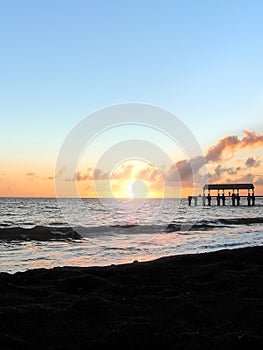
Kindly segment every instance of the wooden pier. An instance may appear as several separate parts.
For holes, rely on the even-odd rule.
[[[250,183],[251,184],[238,183],[240,184],[206,184],[203,188],[203,194],[199,196],[188,196],[188,203],[190,207],[193,201],[195,206],[196,206],[198,202],[198,197],[202,197],[202,203],[205,207],[205,205],[211,206],[212,202],[212,199],[215,199],[215,204],[218,206],[222,205],[223,206],[230,202],[231,206],[239,206],[241,203],[244,204],[244,198],[245,198],[247,206],[255,206],[255,202],[257,197],[262,197],[260,196],[255,196],[255,189],[254,184]]]

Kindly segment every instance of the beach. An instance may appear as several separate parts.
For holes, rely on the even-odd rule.
[[[158,347],[174,349],[237,349],[242,348],[261,349],[263,345],[263,246],[237,249],[228,249],[215,252],[166,257],[146,262],[135,261],[130,264],[111,265],[102,267],[58,267],[50,269],[35,269],[13,274],[0,273],[0,339],[1,349],[82,349],[115,347],[128,349]]]
[[[217,207],[213,201],[211,207],[203,206],[200,199],[198,206],[188,206],[187,199],[152,199],[146,200],[138,199],[132,202],[122,202],[108,199],[102,203],[99,199],[84,199],[80,202],[75,199],[66,199],[59,201],[55,198],[1,198],[0,203],[0,271],[11,273],[20,272],[40,268],[48,269],[61,266],[104,266],[115,264],[131,263],[135,260],[144,261],[153,260],[164,256],[183,255],[206,253],[223,249],[229,249],[263,245],[263,203],[262,199],[258,199],[255,207],[244,205],[232,207],[229,199],[226,206]]]

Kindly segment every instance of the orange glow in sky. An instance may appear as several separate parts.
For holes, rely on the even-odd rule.
[[[171,168],[177,170],[179,177],[167,167],[158,168],[151,164],[138,160],[128,160],[118,164],[110,173],[102,169],[85,167],[81,166],[70,178],[61,178],[66,198],[74,195],[69,186],[77,186],[80,197],[89,197],[142,198],[184,197],[193,193],[193,179],[190,175],[187,161],[183,160],[176,161]],[[263,139],[262,134],[255,134],[246,135],[237,143],[227,137],[219,141],[206,152],[208,177],[207,181],[211,183],[242,182],[255,184],[256,194],[263,194],[263,173],[262,169],[263,155]],[[21,163],[17,168],[14,164],[6,164],[0,175],[0,186],[1,196],[12,197],[56,197],[55,185],[54,162],[48,164],[44,163],[35,167],[33,163],[29,169],[28,164],[24,168]],[[200,179],[202,176],[202,166],[198,172]],[[201,181],[197,192],[201,194]]]

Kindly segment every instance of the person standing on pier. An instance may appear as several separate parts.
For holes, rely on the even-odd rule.
[[[236,196],[237,202],[237,206],[241,205],[240,204],[240,196],[238,192]]]
[[[222,205],[225,206],[225,195],[223,191],[222,198]]]
[[[247,198],[248,204],[248,206],[250,206],[251,200],[251,196],[249,191]]]
[[[211,206],[211,196],[209,191],[207,198],[208,200],[208,206]]]
[[[232,197],[232,206],[235,206],[235,201],[236,197],[235,199],[236,196],[233,190]]]
[[[251,196],[252,202],[252,206],[256,205],[255,204],[255,195],[253,190],[252,194],[252,198]]]
[[[217,206],[220,206],[220,195],[218,191],[217,198]]]

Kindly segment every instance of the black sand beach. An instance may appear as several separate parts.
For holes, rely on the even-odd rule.
[[[14,274],[0,273],[0,349],[74,349],[123,348],[128,349],[156,347],[166,349],[263,349],[263,246],[195,255],[173,256],[143,263],[137,262],[130,264],[102,267],[77,268],[71,267],[32,270]]]

